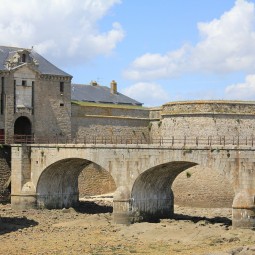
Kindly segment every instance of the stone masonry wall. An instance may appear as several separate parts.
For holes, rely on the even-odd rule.
[[[82,197],[86,196],[103,194],[110,193],[114,192],[116,190],[116,186],[114,181],[110,174],[106,171],[97,165],[96,164],[92,164],[87,167],[80,173],[78,181],[79,189],[79,196]]]
[[[45,137],[58,135],[71,136],[71,91],[70,87],[71,79],[70,77],[65,77],[45,75],[39,75],[38,73],[26,66],[18,68],[13,71],[3,74],[5,79],[5,91],[6,95],[5,99],[5,112],[4,117],[1,117],[4,123],[0,123],[0,127],[4,125],[6,136],[12,137],[14,133],[14,124],[17,118],[21,116],[27,117],[30,121],[32,125],[32,132],[36,136]],[[33,109],[34,113],[32,113],[32,109],[24,108],[19,108],[15,109],[14,81],[20,84],[21,80],[24,80],[30,83],[34,82],[34,105]],[[60,93],[60,82],[64,82],[64,92]]]
[[[36,136],[42,137],[53,136],[71,136],[71,105],[70,101],[71,97],[70,86],[70,80],[66,77],[43,76],[38,79],[35,84],[35,107],[34,111],[35,121],[34,123],[35,127],[35,132]],[[64,82],[64,91],[62,94],[60,91],[60,82]]]
[[[218,208],[222,207],[227,208],[231,208],[234,196],[234,192],[227,178],[213,169],[209,168],[202,168],[199,166],[195,166],[181,173],[175,180],[172,186],[173,192],[174,194],[175,204],[182,206],[202,207],[209,208]]]
[[[8,146],[1,146],[0,149],[0,201],[5,201],[9,199],[10,191],[8,188],[9,184],[8,182],[10,178],[11,174],[11,148]]]
[[[89,106],[83,106],[72,104],[72,136],[77,138],[77,140],[83,141],[89,138],[96,138],[100,140],[102,138],[123,140],[123,142],[127,139],[133,139],[133,141],[148,141],[149,137],[148,122],[149,124],[149,110],[145,109],[126,109],[125,107],[121,108],[121,106],[118,108],[107,107]]]
[[[5,100],[4,117],[3,119],[4,123],[5,135],[8,136],[8,135],[12,136],[14,131],[14,99],[13,93],[14,89],[13,78],[13,74],[11,73],[6,74],[6,72],[4,76],[5,82]]]
[[[159,141],[161,138],[161,128],[162,122],[161,118],[162,108],[160,107],[156,107],[158,108],[152,108],[150,112],[150,122],[148,126],[149,126],[150,138],[151,141],[154,142]]]
[[[246,102],[224,101],[196,101],[192,102],[169,103],[163,106],[161,115],[162,117],[162,124],[160,127],[161,136],[165,138],[171,138],[172,136],[179,137],[183,137],[185,136],[190,137],[207,138],[208,136],[217,137],[221,136],[230,137],[238,137],[243,138],[247,137],[251,138],[255,131],[255,104]]]

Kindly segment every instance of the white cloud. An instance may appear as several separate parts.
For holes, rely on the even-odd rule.
[[[226,86],[225,93],[227,98],[230,99],[249,100],[255,100],[255,74],[251,75],[248,75],[246,78],[244,83],[234,84],[227,87]]]
[[[201,35],[201,40],[195,45],[185,45],[175,51],[171,51],[165,54],[154,54],[148,53],[134,60],[124,74],[126,78],[137,80],[148,80],[162,78],[169,78],[183,73],[192,72],[228,73],[242,70],[247,71],[254,69],[255,63],[255,10],[254,3],[244,0],[237,0],[233,8],[229,11],[224,13],[219,19],[215,19],[208,23],[198,23],[198,30]]]
[[[106,15],[110,8],[117,4],[121,3],[121,0],[51,0],[38,1],[30,0],[1,0],[0,11],[0,44],[3,45],[23,47],[29,48],[33,45],[36,51],[47,56],[54,57],[55,61],[59,63],[64,61],[74,64],[78,62],[90,59],[100,54],[109,55],[116,46],[124,37],[124,32],[120,24],[114,22],[108,31],[101,32],[98,27],[98,22]]]
[[[123,91],[124,94],[141,102],[145,104],[143,105],[149,106],[162,105],[162,104],[167,102],[170,98],[168,94],[159,84],[153,83],[139,82],[141,83],[136,83],[125,89]]]

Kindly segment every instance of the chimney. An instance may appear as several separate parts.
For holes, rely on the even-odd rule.
[[[114,80],[112,80],[111,85],[111,93],[113,94],[117,94],[117,82]]]
[[[91,81],[91,85],[93,86],[97,86],[98,85],[96,81]]]

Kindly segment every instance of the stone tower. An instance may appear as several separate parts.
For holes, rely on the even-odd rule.
[[[59,69],[33,50],[29,49],[0,46],[0,139],[7,141],[15,136],[19,136],[23,135],[37,139],[48,139],[49,137],[60,136],[67,137],[71,135],[71,82],[72,76]]]

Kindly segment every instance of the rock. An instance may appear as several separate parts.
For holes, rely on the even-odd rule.
[[[196,223],[200,226],[205,226],[211,223],[207,220],[202,220]]]
[[[69,208],[63,208],[62,211],[64,213],[70,213],[76,211],[71,207]]]

